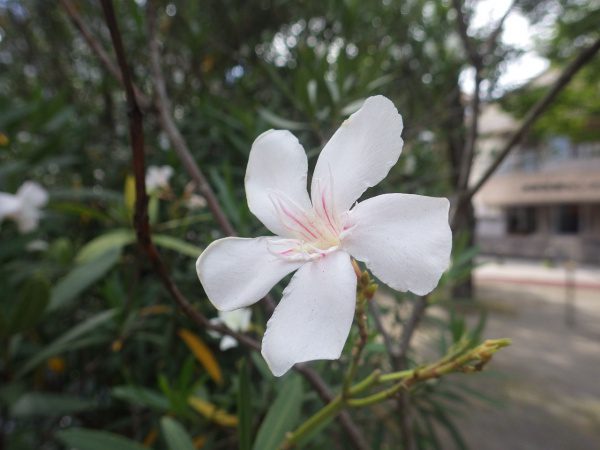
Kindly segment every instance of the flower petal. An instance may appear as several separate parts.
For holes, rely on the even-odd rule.
[[[448,222],[449,203],[448,199],[406,194],[386,194],[372,198],[360,203],[350,211],[348,226],[352,227],[343,239],[342,247],[358,260],[365,262],[368,268],[380,279],[394,289],[401,291],[410,291],[419,295],[425,295],[436,287],[442,274],[449,264],[452,241],[452,235]]]
[[[239,332],[244,332],[248,330],[250,322],[252,311],[250,308],[242,308],[231,311],[224,311],[219,313],[219,317],[226,326],[232,330]]]
[[[41,212],[37,207],[28,205],[23,205],[20,211],[14,216],[17,224],[17,227],[21,233],[28,233],[37,229],[41,216]]]
[[[253,304],[266,295],[274,285],[286,275],[299,267],[303,262],[285,260],[273,254],[269,247],[269,242],[278,238],[259,237],[254,239],[230,237],[215,241],[208,246],[197,260],[196,269],[199,278],[209,299],[218,310],[229,311]]]
[[[308,166],[306,154],[298,139],[288,131],[282,130],[269,130],[258,137],[254,142],[251,149],[245,179],[245,188],[249,209],[267,228],[275,234],[281,236],[292,237],[288,229],[281,223],[272,198],[272,194],[282,193],[304,210],[310,210],[311,205],[307,190],[307,170]]]
[[[356,276],[347,253],[338,251],[318,260],[308,262],[298,270],[283,293],[283,297],[268,323],[262,344],[262,354],[274,375],[281,376],[296,363],[319,359],[337,359],[341,354],[351,326],[354,314],[356,293]]]
[[[237,347],[238,343],[236,339],[230,336],[223,336],[223,338],[221,339],[219,347],[221,351],[225,351],[232,348]]]
[[[35,182],[31,181],[27,181],[21,185],[16,194],[18,198],[22,201],[24,206],[31,208],[39,208],[46,205],[48,201],[48,192],[39,184]]]
[[[360,109],[346,120],[331,138],[322,151],[317,162],[311,184],[311,193],[314,204],[317,191],[317,183],[329,183],[331,179],[335,205],[339,212],[347,211],[366,189],[379,183],[386,175],[399,158],[403,144],[401,137],[403,126],[402,118],[391,101],[382,95],[368,98]]]
[[[11,217],[18,213],[22,206],[21,198],[20,200],[16,195],[0,192],[0,222],[6,217]]]

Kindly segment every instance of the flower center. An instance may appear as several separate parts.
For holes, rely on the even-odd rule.
[[[308,211],[298,205],[282,193],[278,192],[271,194],[271,199],[274,205],[281,223],[290,231],[291,239],[281,239],[272,245],[272,251],[279,256],[288,259],[299,260],[297,259],[308,260],[318,258],[338,249],[340,245],[343,228],[342,222],[334,207],[330,193],[325,190],[317,189],[313,196],[313,207]]]

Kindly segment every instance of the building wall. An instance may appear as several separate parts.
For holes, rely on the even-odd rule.
[[[559,263],[566,260],[573,260],[583,263],[600,264],[600,204],[591,204],[565,205],[571,207],[575,206],[578,210],[579,224],[577,232],[561,232],[559,226],[560,219],[558,210],[562,205],[535,205],[525,207],[533,210],[535,221],[535,230],[521,233],[511,232],[509,224],[510,207],[501,208],[499,215],[492,219],[488,218],[478,219],[476,240],[483,254],[510,257],[519,257],[535,259],[545,259]],[[519,205],[517,208],[526,208]]]
[[[575,144],[565,137],[557,136],[542,142],[529,142],[514,150],[498,170],[475,196],[473,200],[477,222],[476,229],[476,241],[484,254],[552,260],[558,262],[570,259],[585,263],[600,264],[600,143]],[[496,105],[488,105],[482,110],[479,142],[470,182],[476,181],[489,165],[516,126],[515,122]],[[577,216],[576,225],[573,216]]]

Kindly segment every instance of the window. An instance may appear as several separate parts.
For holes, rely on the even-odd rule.
[[[537,228],[536,209],[532,207],[516,207],[507,209],[507,230],[509,234],[530,234],[535,232]]]
[[[555,208],[554,221],[554,228],[557,233],[562,234],[576,234],[579,232],[580,224],[580,218],[579,207],[576,205],[560,205]]]

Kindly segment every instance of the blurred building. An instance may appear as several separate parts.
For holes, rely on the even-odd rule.
[[[600,142],[576,144],[564,136],[554,136],[541,142],[527,141],[514,150],[499,169],[474,198],[477,221],[476,240],[483,254],[510,257],[518,257],[559,261],[570,259],[583,263],[600,264]],[[480,142],[471,180],[476,180],[489,165],[510,134],[517,128],[518,122],[494,103],[483,106],[480,118]]]

